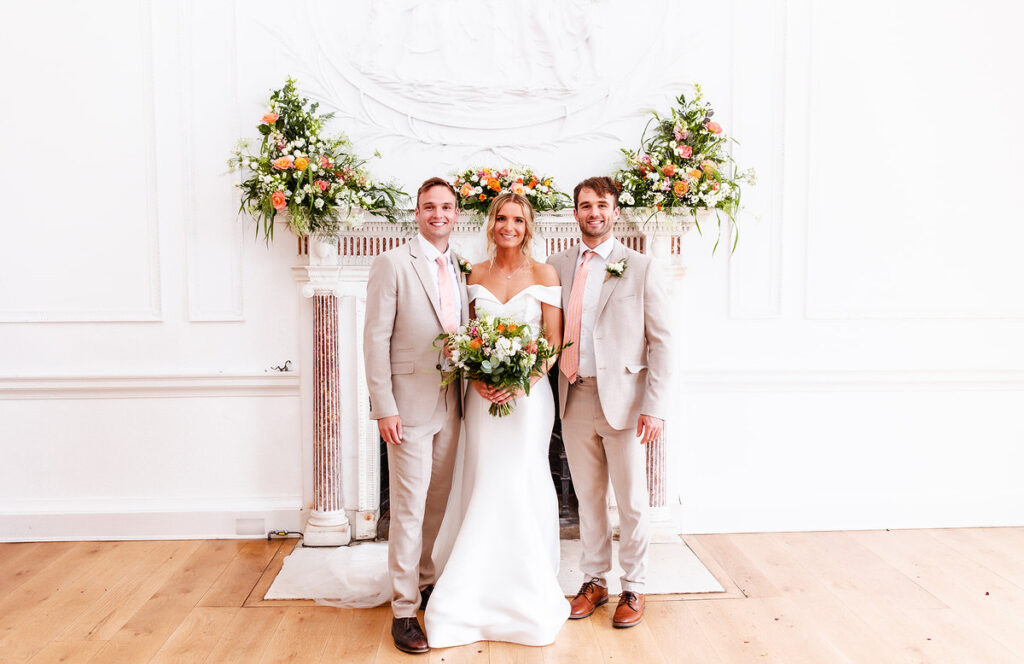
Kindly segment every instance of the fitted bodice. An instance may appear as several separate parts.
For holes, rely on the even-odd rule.
[[[507,301],[503,303],[484,286],[474,284],[468,286],[469,300],[474,303],[477,316],[490,315],[511,318],[528,324],[535,333],[539,333],[542,321],[542,303],[561,308],[561,286],[545,286],[538,284],[531,285],[519,292]]]

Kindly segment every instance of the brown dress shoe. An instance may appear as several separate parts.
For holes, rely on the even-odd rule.
[[[417,618],[397,618],[393,618],[392,634],[396,648],[404,652],[415,654],[425,653],[429,651],[429,646],[426,637],[419,624]]]
[[[620,594],[620,598],[613,619],[613,626],[616,628],[626,628],[634,626],[638,624],[642,621],[645,604],[645,600],[644,595],[628,591],[624,591]]]
[[[574,620],[589,617],[600,606],[608,602],[608,592],[606,588],[601,586],[594,579],[586,582],[582,585],[580,590],[570,603],[571,610],[569,618]]]

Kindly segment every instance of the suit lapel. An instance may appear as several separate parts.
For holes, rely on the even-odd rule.
[[[597,307],[596,316],[599,318],[603,310],[612,293],[623,277],[610,276],[606,271]],[[616,239],[612,250],[608,257],[607,264],[614,263],[625,258],[626,254],[625,249],[617,239]]]
[[[562,305],[563,311],[567,310],[579,255],[581,250],[582,241],[568,252],[561,264],[559,277],[563,285],[562,290]]]
[[[428,297],[440,324],[441,318],[440,306],[437,294],[430,271],[431,265],[428,261],[418,245],[419,240],[415,237],[406,244],[409,248],[411,262],[416,273]]]

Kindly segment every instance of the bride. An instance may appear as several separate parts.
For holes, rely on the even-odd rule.
[[[465,445],[435,553],[435,564],[443,571],[429,598],[424,616],[430,647],[448,647],[483,640],[505,641],[534,646],[551,644],[569,614],[569,605],[557,581],[559,561],[559,530],[556,496],[548,465],[548,446],[554,419],[554,400],[546,374],[532,378],[530,394],[493,389],[479,382],[471,382],[464,409]],[[537,334],[542,330],[553,347],[561,346],[562,318],[559,280],[555,268],[530,258],[530,247],[534,232],[534,211],[526,198],[512,193],[497,196],[489,209],[486,231],[490,260],[473,266],[468,286],[472,317],[488,314],[525,321]],[[491,403],[503,403],[515,399],[513,413],[500,418],[487,414]]]

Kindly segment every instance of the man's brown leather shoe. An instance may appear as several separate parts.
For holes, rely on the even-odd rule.
[[[620,598],[613,619],[613,626],[616,628],[626,628],[634,626],[638,624],[642,621],[645,604],[645,600],[644,595],[637,593],[628,591],[624,591],[620,594]]]
[[[417,618],[397,618],[393,618],[392,633],[395,645],[401,651],[414,654],[425,653],[429,651],[429,646],[426,637],[419,624]]]
[[[580,590],[570,603],[571,610],[569,619],[580,619],[588,617],[600,606],[608,602],[608,593],[606,588],[601,586],[594,579],[586,582],[582,585]]]

